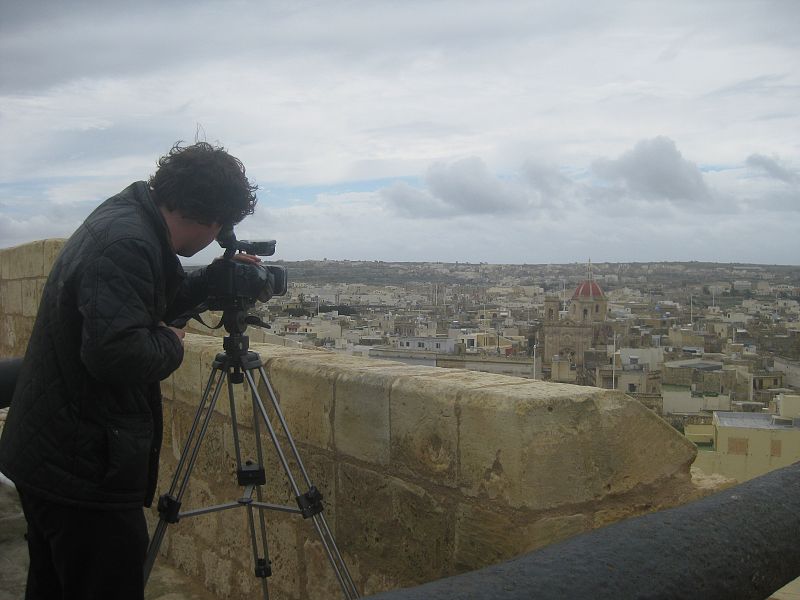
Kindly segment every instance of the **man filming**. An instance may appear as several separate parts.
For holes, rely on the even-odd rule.
[[[232,226],[254,211],[257,187],[248,181],[242,163],[222,148],[206,143],[183,146],[179,143],[158,161],[158,169],[148,182],[137,181],[96,208],[62,248],[47,280],[0,443],[0,470],[16,484],[28,525],[29,569],[25,599],[100,600],[144,598],[143,566],[147,553],[148,536],[143,508],[151,505],[155,492],[162,434],[161,381],[179,367],[183,358],[183,329],[168,324],[202,303],[207,295],[203,268],[186,276],[177,256],[190,257],[209,245],[223,227]],[[239,260],[253,261],[257,258],[240,254]]]

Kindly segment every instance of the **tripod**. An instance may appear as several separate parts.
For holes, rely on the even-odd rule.
[[[249,338],[244,333],[251,318],[242,311],[224,311],[222,322],[229,335],[224,338],[223,345],[225,352],[217,355],[168,492],[160,497],[158,503],[159,521],[148,549],[145,565],[145,583],[149,577],[168,524],[175,523],[180,519],[241,507],[247,512],[254,564],[254,575],[261,579],[264,600],[268,600],[269,596],[266,578],[272,574],[267,541],[267,532],[264,511],[269,510],[298,514],[305,519],[311,519],[346,600],[357,599],[359,595],[323,514],[322,493],[312,484],[301,459],[259,355],[249,349]],[[236,456],[238,484],[244,488],[242,496],[236,500],[228,503],[180,512],[181,502],[223,385],[227,381],[233,438]],[[297,507],[272,504],[264,502],[262,487],[266,482],[260,426],[263,421],[295,497]],[[251,393],[257,462],[243,462],[236,415],[233,385],[243,385],[246,379]],[[268,393],[272,410],[289,445],[297,467],[307,487],[307,491],[301,492],[258,390],[254,375],[255,371],[259,373]],[[258,532],[254,508],[258,510]]]

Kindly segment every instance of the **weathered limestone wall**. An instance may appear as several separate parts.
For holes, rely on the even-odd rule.
[[[311,479],[324,493],[328,521],[360,591],[365,594],[426,581],[493,563],[628,516],[681,503],[694,495],[689,470],[695,447],[639,403],[618,392],[451,369],[407,365],[266,344],[252,344],[262,358]],[[259,582],[252,576],[251,551],[245,510],[237,509],[186,519],[169,527],[161,559],[173,562],[223,598],[260,598]],[[342,597],[310,522],[286,513],[267,513],[274,575],[269,579],[271,598],[292,600]],[[184,365],[163,383],[165,427],[159,494],[167,489],[221,342],[219,338],[187,333]],[[215,411],[182,508],[186,509],[229,502],[242,495],[235,483],[235,456],[229,406],[225,395]],[[271,447],[266,445],[267,501],[294,506],[293,498]],[[235,404],[245,458],[255,457],[250,394],[237,388]],[[0,251],[4,274],[9,252],[19,261],[24,250]],[[18,349],[24,338],[20,329],[11,348]],[[260,396],[269,401],[262,384]]]
[[[0,250],[0,320],[0,358],[8,357],[23,356],[31,333],[44,283],[52,265],[65,240],[43,240],[11,248]]]
[[[306,466],[327,500],[326,515],[359,588],[366,593],[422,582],[490,564],[604,524],[662,506],[680,503],[690,494],[689,471],[695,448],[652,412],[618,392],[487,374],[351,358],[317,351],[254,345],[264,362]],[[166,551],[169,558],[224,597],[257,597],[243,511],[202,516],[173,525]],[[309,523],[291,515],[269,514],[276,572],[269,582],[276,598],[335,598],[340,594]],[[216,354],[221,351],[220,340],[189,334],[185,364],[165,384],[167,426],[161,488],[166,488]],[[226,404],[214,418],[198,462],[186,507],[223,503],[238,498],[238,489],[232,484],[235,458]],[[269,458],[269,501],[294,505],[276,459]],[[253,448],[247,394],[239,393],[240,429]]]

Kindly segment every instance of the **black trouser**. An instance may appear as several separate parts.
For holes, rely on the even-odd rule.
[[[105,511],[60,505],[20,491],[21,502],[28,525],[27,533],[30,562],[25,600],[142,600],[144,592],[143,568],[148,542],[147,526],[142,509],[114,510]]]

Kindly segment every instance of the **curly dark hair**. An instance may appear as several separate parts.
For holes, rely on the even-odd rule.
[[[250,183],[245,175],[245,169],[240,160],[227,153],[225,149],[202,141],[185,147],[179,140],[171,149],[169,153],[158,160],[158,169],[148,182],[154,192],[156,203],[170,211],[177,210],[185,217],[204,224],[218,223],[224,226],[235,225],[253,212],[257,201],[255,193],[259,186]]]

